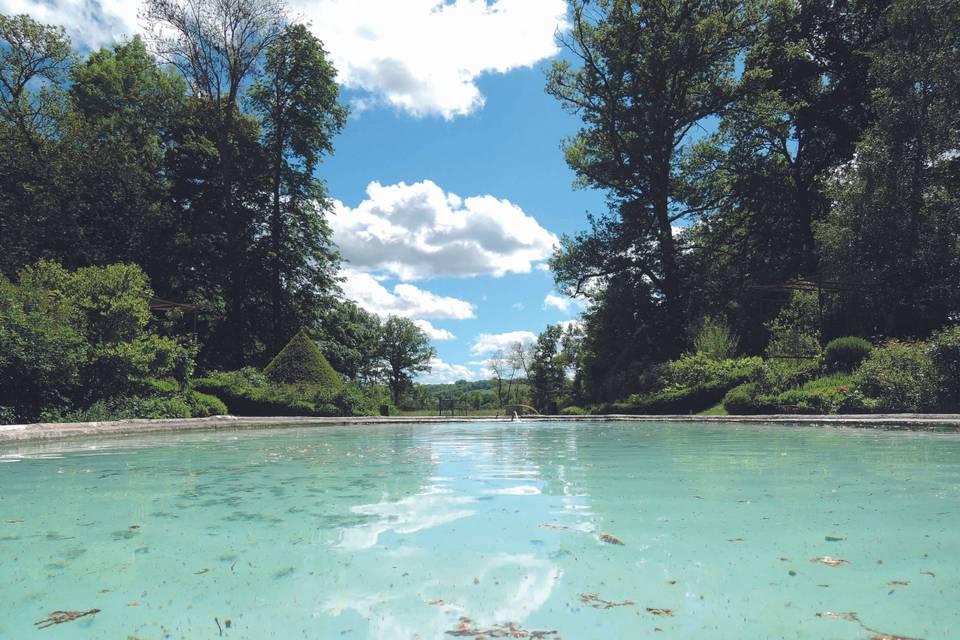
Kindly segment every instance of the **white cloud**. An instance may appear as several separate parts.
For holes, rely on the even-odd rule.
[[[124,40],[140,32],[137,15],[140,6],[138,2],[126,0],[0,0],[0,13],[9,14],[27,14],[41,23],[64,26],[76,47],[96,47]]]
[[[585,301],[578,299],[560,295],[550,291],[546,296],[544,300],[544,309],[553,308],[566,313],[572,309],[581,310],[585,308]]]
[[[438,115],[448,119],[471,113],[485,104],[476,82],[484,73],[500,73],[531,66],[558,53],[555,32],[566,28],[566,2],[562,0],[381,0],[291,0],[293,17],[306,21],[324,44],[338,72],[339,83],[362,94],[353,100],[358,111],[383,102],[415,116]],[[129,0],[0,0],[0,12],[9,14],[26,13],[40,21],[65,26],[77,46],[92,47],[109,44],[142,31],[137,15],[141,3]]]
[[[431,340],[442,341],[455,340],[456,336],[448,330],[433,326],[429,321],[422,319],[418,319],[413,321],[420,329],[424,331]]]
[[[518,303],[514,303],[510,306],[517,311],[522,311],[525,309],[525,305],[523,303],[517,302]]]
[[[431,371],[418,377],[417,381],[423,383],[439,384],[456,382],[458,380],[473,380],[477,378],[477,373],[467,366],[448,363],[440,359],[435,357],[430,362]]]
[[[372,275],[345,268],[340,274],[345,278],[342,287],[346,295],[364,309],[382,316],[395,315],[415,319],[442,319],[461,320],[475,317],[474,306],[467,301],[452,297],[441,296],[406,283],[396,284],[391,292]]]
[[[387,186],[372,181],[367,188],[368,197],[353,209],[336,200],[330,222],[340,251],[354,270],[387,272],[402,280],[411,280],[442,276],[503,275],[507,273],[529,273],[534,263],[548,258],[558,239],[512,202],[487,195],[462,198],[452,193],[446,193],[432,181],[426,180],[409,185],[403,182]]]
[[[339,81],[347,87],[365,92],[358,102],[365,109],[373,101],[384,102],[415,116],[439,115],[447,119],[468,114],[483,106],[485,100],[475,82],[483,73],[505,73],[513,69],[531,66],[558,53],[555,31],[565,28],[566,4],[564,0],[407,0],[295,0],[293,6],[311,25],[313,30],[323,41],[338,71]]]
[[[536,341],[537,335],[529,331],[512,331],[498,334],[481,333],[475,339],[471,349],[472,354],[477,355],[494,352],[501,349],[506,351],[516,342],[526,343]]]
[[[583,321],[578,319],[570,319],[568,320],[564,320],[555,324],[559,325],[565,332],[571,329],[579,329],[583,327]]]

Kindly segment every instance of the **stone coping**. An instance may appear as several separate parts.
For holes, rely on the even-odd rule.
[[[136,419],[105,422],[65,423],[42,423],[15,425],[0,425],[0,444],[33,441],[43,441],[102,436],[225,430],[248,428],[274,428],[296,426],[337,426],[383,424],[431,424],[477,422],[511,422],[507,417],[448,417],[432,416],[327,418],[315,417],[245,417],[221,415],[204,418],[178,419]],[[897,428],[920,430],[938,428],[960,432],[960,414],[867,414],[863,415],[764,415],[738,416],[650,415],[528,416],[522,417],[522,422],[545,422],[556,421],[589,422],[604,421],[615,422],[742,423],[765,423]]]

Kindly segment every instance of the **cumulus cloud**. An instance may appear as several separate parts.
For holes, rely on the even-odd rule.
[[[137,17],[140,4],[136,1],[122,0],[0,0],[0,13],[9,14],[27,14],[39,22],[63,26],[76,46],[91,48],[124,40],[140,32]]]
[[[441,276],[503,275],[507,273],[528,273],[536,263],[549,257],[557,240],[556,236],[544,229],[536,220],[510,201],[487,195],[462,198],[452,193],[447,193],[432,181],[426,180],[412,184],[400,183],[386,186],[374,181],[367,186],[367,197],[353,209],[336,200],[330,222],[340,251],[354,270],[389,273],[404,281]]]
[[[366,310],[384,317],[394,315],[420,320],[435,319],[461,320],[475,317],[474,306],[469,302],[453,297],[441,296],[406,283],[396,284],[391,291],[370,274],[346,269],[340,273],[344,280],[342,286],[345,294]]]
[[[572,309],[581,310],[585,308],[585,304],[582,300],[565,296],[559,295],[553,292],[549,292],[544,299],[544,309],[553,308],[566,313]]]
[[[382,102],[416,116],[439,116],[449,119],[471,113],[484,105],[484,98],[475,81],[485,73],[505,73],[514,69],[527,67],[558,54],[554,33],[567,27],[565,0],[394,0],[291,0],[293,17],[306,21],[323,42],[338,71],[339,83],[362,94],[355,101],[360,110]],[[43,22],[63,25],[78,46],[94,47],[118,41],[142,30],[137,17],[140,3],[130,0],[0,0],[0,12],[9,14],[26,13]]]
[[[439,358],[434,357],[430,362],[431,371],[428,373],[423,374],[417,378],[418,382],[437,384],[456,382],[458,380],[474,380],[477,376],[476,372],[463,365],[458,365],[445,362]]]
[[[494,352],[501,349],[505,351],[509,349],[513,344],[519,342],[523,343],[534,342],[537,338],[536,334],[529,331],[513,331],[498,334],[480,333],[475,339],[470,352],[475,355],[479,355]]]
[[[340,83],[349,88],[360,90],[368,97],[360,99],[360,106],[368,106],[371,101],[384,102],[415,116],[438,115],[448,119],[467,114],[483,106],[484,99],[475,81],[486,72],[505,73],[517,68],[528,67],[557,53],[555,32],[566,27],[566,4],[564,0],[403,0],[294,0],[293,8],[310,22],[313,30],[324,42],[338,71]]]
[[[413,321],[431,340],[444,341],[455,340],[456,336],[448,330],[435,327],[428,321],[423,319],[418,319]]]

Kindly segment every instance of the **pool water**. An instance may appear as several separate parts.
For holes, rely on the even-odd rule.
[[[865,638],[886,635],[933,640],[960,636],[960,435],[790,426],[633,423],[527,423],[520,422],[261,429],[0,447],[0,638],[175,639],[400,639],[524,637],[573,640],[635,638]],[[34,625],[56,611],[88,612],[100,612],[40,628]]]

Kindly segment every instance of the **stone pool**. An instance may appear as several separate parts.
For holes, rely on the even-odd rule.
[[[636,638],[957,638],[960,633],[960,436],[954,433],[723,423],[516,423],[297,427],[111,438],[0,446],[0,638],[164,639],[401,639],[521,637],[574,640]]]

